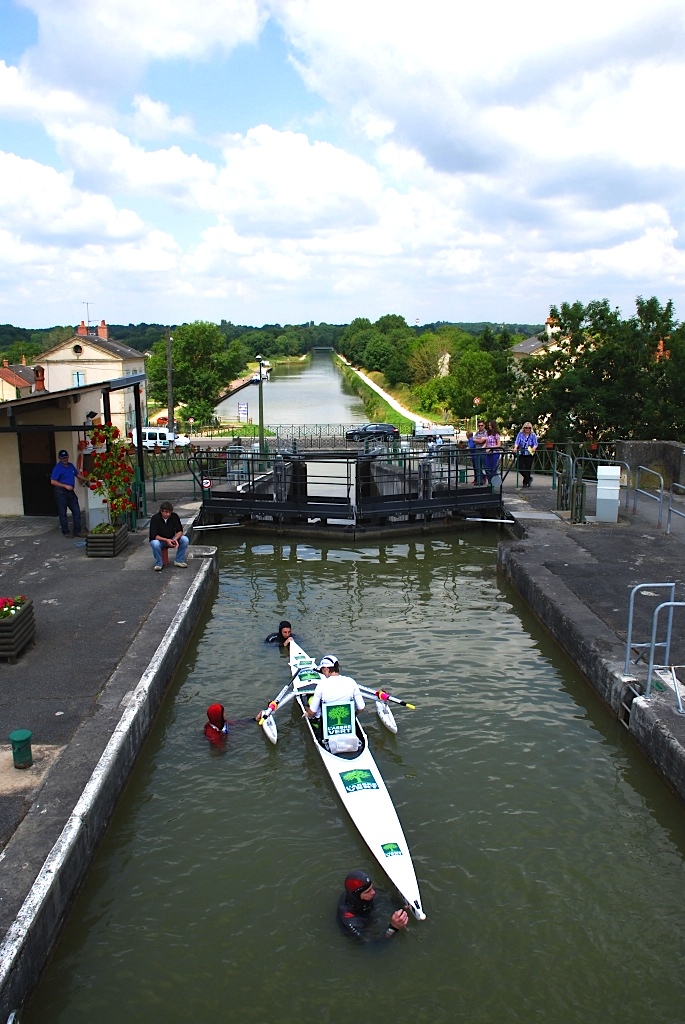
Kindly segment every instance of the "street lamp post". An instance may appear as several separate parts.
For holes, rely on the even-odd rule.
[[[259,448],[260,458],[263,458],[265,453],[264,427],[263,404],[263,367],[264,357],[258,354],[255,357],[259,365],[259,381],[258,385],[259,389],[258,412],[259,418]]]
[[[169,327],[166,327],[166,334],[167,386],[167,437],[171,433],[169,444],[173,450],[174,444],[173,440],[175,436],[174,414],[173,401],[172,368],[172,355],[171,344],[173,339]]]

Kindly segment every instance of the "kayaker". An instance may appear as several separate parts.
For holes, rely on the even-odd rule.
[[[340,674],[340,668],[337,656],[328,654],[323,657],[316,669],[325,677],[317,685],[306,712],[309,717],[320,718],[322,701],[329,702],[354,700],[357,712],[364,711],[365,703],[358,685],[352,677]]]
[[[282,620],[279,624],[277,632],[271,633],[265,638],[265,643],[277,643],[281,647],[288,646],[292,632],[292,627],[290,622],[286,620]]]
[[[389,940],[395,936],[397,932],[406,927],[408,922],[408,913],[401,908],[394,912],[384,930],[378,930],[382,925],[382,913],[374,902],[376,894],[371,878],[362,870],[354,870],[347,874],[344,883],[344,890],[338,902],[337,917],[340,924],[346,933],[360,942],[365,943]]]

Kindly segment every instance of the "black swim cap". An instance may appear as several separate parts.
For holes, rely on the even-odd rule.
[[[286,620],[282,620],[279,624],[278,631],[281,632],[283,628],[288,628],[292,629],[291,623],[290,622]]]

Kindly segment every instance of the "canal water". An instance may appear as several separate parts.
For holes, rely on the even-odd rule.
[[[366,419],[362,402],[345,384],[339,367],[329,350],[314,350],[308,360],[275,365],[268,381],[263,383],[264,425],[299,424],[349,424],[362,422]],[[248,418],[255,423],[259,423],[258,386],[252,386],[223,401],[215,410],[215,414],[223,420],[238,420],[238,403],[248,403]]]
[[[260,539],[222,538],[217,596],[199,625],[54,957],[22,1024],[184,1024],[228,1019],[257,1024],[427,1024],[460,1021],[476,1024],[682,1021],[684,1004],[682,899],[685,829],[682,807],[660,783],[547,635],[496,573],[494,534],[478,532],[381,543],[266,543]],[[388,943],[359,948],[338,931],[334,912],[343,877],[350,868],[366,868],[381,889],[388,884],[337,802],[299,719],[289,707],[280,714],[278,747],[270,746],[254,722],[235,725],[224,752],[209,746],[202,732],[207,704],[220,699],[231,717],[249,719],[288,679],[287,660],[262,639],[286,615],[310,654],[336,653],[344,670],[372,688],[384,687],[417,704],[417,711],[398,709],[399,735],[390,736],[367,710],[369,740],[404,825],[428,917]]]

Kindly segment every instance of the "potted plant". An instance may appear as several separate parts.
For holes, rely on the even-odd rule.
[[[91,442],[96,449],[93,459],[93,468],[88,480],[88,486],[103,498],[103,504],[107,510],[108,520],[89,531],[86,541],[86,554],[90,557],[115,557],[128,543],[128,528],[123,521],[124,514],[135,509],[131,496],[131,483],[134,473],[129,461],[127,442],[120,435],[118,428],[109,423],[104,426],[93,427]]]
[[[0,597],[0,657],[15,660],[33,640],[35,636],[35,623],[33,601],[22,595],[11,597]]]

